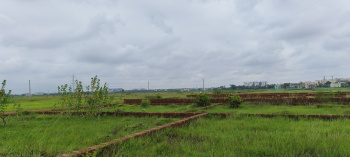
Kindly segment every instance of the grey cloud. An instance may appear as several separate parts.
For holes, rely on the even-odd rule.
[[[347,44],[350,42],[350,38],[347,39],[332,39],[326,40],[322,43],[324,48],[330,51],[349,51],[350,49],[350,45]]]
[[[290,41],[297,40],[307,40],[311,38],[311,39],[318,36],[321,36],[326,33],[327,30],[325,29],[320,28],[316,26],[316,27],[309,26],[303,25],[299,25],[301,26],[289,27],[288,29],[284,29],[276,32],[275,35],[281,40],[292,40]]]
[[[119,64],[132,64],[136,62],[141,60],[142,57],[138,57],[141,53],[139,48],[132,45],[126,45],[122,47],[98,43],[97,45],[89,45],[78,51],[73,53],[72,57],[76,60],[81,62],[99,64],[108,64],[112,65]]]
[[[17,46],[20,47],[32,48],[43,49],[48,49],[60,47],[67,45],[74,44],[99,37],[100,35],[105,34],[109,35],[114,34],[116,30],[115,25],[122,22],[116,17],[111,18],[107,18],[107,16],[99,15],[89,19],[88,23],[81,29],[83,30],[72,31],[68,28],[64,28],[58,31],[54,32],[48,32],[40,37],[22,37],[21,34],[15,34],[2,37],[0,41],[3,45],[15,47]],[[40,30],[32,30],[39,34],[42,33]]]
[[[114,87],[131,88],[143,87],[147,79],[159,80],[159,82],[152,81],[152,86],[160,88],[177,87],[191,87],[200,86],[202,77],[206,79],[209,86],[239,84],[243,82],[265,80],[271,83],[295,82],[318,79],[318,77],[327,74],[336,75],[341,73],[329,69],[340,66],[329,66],[336,64],[343,64],[343,68],[349,66],[347,61],[350,41],[349,6],[347,1],[330,2],[325,0],[297,1],[264,1],[194,0],[166,1],[152,0],[145,2],[120,0],[116,1],[105,0],[99,1],[60,1],[54,0],[49,3],[41,1],[26,2],[18,1],[6,1],[0,7],[0,60],[6,67],[0,67],[0,76],[19,83],[11,83],[9,87],[26,92],[27,89],[16,85],[26,86],[29,79],[35,82],[41,81],[44,85],[36,84],[38,90],[56,90],[58,84],[69,83],[73,72],[79,80],[88,82],[90,77],[97,75],[106,80]],[[54,4],[56,8],[47,8],[49,4]],[[326,67],[324,69],[311,67]]]
[[[169,26],[165,24],[164,17],[160,15],[152,15],[151,18],[151,22],[157,27],[163,31],[165,32],[163,33],[169,34],[173,33],[173,29]]]

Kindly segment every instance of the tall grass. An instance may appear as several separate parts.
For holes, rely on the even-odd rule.
[[[59,96],[33,96],[30,102],[29,97],[21,96],[18,97],[14,97],[13,99],[16,103],[20,104],[24,111],[25,110],[41,109],[52,108],[61,108],[62,106],[58,104]],[[179,93],[173,92],[158,92],[156,93],[135,93],[124,95],[123,95],[122,99],[141,99],[147,97],[149,97],[154,98],[152,97],[171,98],[175,97],[178,98],[186,98],[186,94],[190,94],[190,92]],[[112,103],[122,102],[123,101],[120,97],[122,96],[119,94],[109,94],[110,96],[114,96],[117,98],[113,99]],[[15,111],[15,109],[11,107],[14,105],[10,103],[9,106],[6,111]]]
[[[72,116],[68,118],[63,115],[27,115],[21,118],[10,117],[7,127],[0,127],[0,156],[51,156],[89,147],[93,145],[97,145],[111,140],[157,126],[166,124],[176,120],[172,118],[144,117],[142,118],[130,116],[126,117],[112,116],[103,116],[98,119],[92,117]]]
[[[205,112],[212,113],[238,113],[236,114],[243,113],[256,113],[277,114],[321,114],[330,115],[328,114],[337,115],[349,115],[350,113],[350,105],[345,105],[329,103],[320,104],[308,105],[300,105],[296,106],[290,105],[281,105],[259,104],[254,104],[247,102],[243,102],[239,108],[229,108],[229,106],[228,105],[224,105],[216,106],[212,108],[206,110]]]
[[[200,119],[186,127],[168,129],[157,134],[139,139],[134,139],[116,146],[112,149],[102,152],[100,156],[350,156],[349,144],[350,136],[350,128],[348,119],[342,119],[331,121],[327,121],[316,119],[291,119],[279,117],[273,118],[247,117],[243,116],[236,116],[225,119],[215,117]]]
[[[185,112],[189,111],[194,110],[199,107],[192,105],[150,105],[146,108],[145,108],[140,105],[132,105],[124,104],[120,104],[113,107],[107,107],[106,106],[105,111],[113,111],[132,112]]]

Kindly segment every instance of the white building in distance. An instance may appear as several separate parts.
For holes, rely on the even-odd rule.
[[[257,81],[253,82],[244,82],[244,86],[248,87],[255,86],[267,86],[268,85],[267,81],[262,81],[258,82]]]

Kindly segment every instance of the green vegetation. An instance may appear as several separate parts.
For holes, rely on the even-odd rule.
[[[320,90],[316,92],[315,98],[323,102],[330,102],[332,98],[336,97],[335,96],[335,92],[329,91],[330,92],[325,92],[322,90]],[[341,93],[339,90],[338,93]]]
[[[231,109],[232,108],[239,108],[240,105],[243,101],[240,96],[239,96],[235,94],[233,96],[229,96],[227,97],[228,103]]]
[[[156,95],[147,95],[143,98],[148,99],[156,99],[163,98],[158,94]]]
[[[144,130],[169,123],[178,120],[173,118],[143,117],[142,118],[130,116],[125,117],[113,116],[102,116],[98,119],[88,116],[70,116],[68,119],[66,116],[56,115],[39,115],[32,114],[17,118],[12,116],[8,118],[8,124],[6,128],[0,126],[0,156],[53,156],[89,147],[93,145],[97,145],[111,140]]]
[[[214,88],[212,93],[215,94],[223,94],[223,91],[220,89],[215,88],[215,90]]]
[[[62,107],[57,104],[57,103],[59,100],[59,96],[32,96],[31,100],[30,101],[28,97],[14,97],[11,99],[15,102],[19,103],[23,109],[24,110],[33,110],[42,109],[55,108]],[[15,109],[10,107],[5,111],[15,111]],[[15,105],[14,104],[14,103],[10,103],[9,106]]]
[[[243,102],[240,106],[239,108],[232,108],[231,109],[229,105],[221,105],[210,108],[204,111],[200,111],[198,112],[219,113],[234,113],[238,114],[243,113],[255,113],[276,114],[309,114],[336,115],[350,115],[350,105],[346,105],[338,104],[327,103],[311,105],[300,105],[296,106],[290,105],[281,105],[259,104],[255,104],[247,102]]]
[[[69,89],[67,84],[59,86],[58,88],[58,92],[60,96],[60,100],[59,102],[66,111],[66,114],[70,114],[72,109],[76,112],[79,112],[84,111],[91,115],[99,115],[102,111],[103,106],[101,105],[109,104],[113,98],[113,96],[109,96],[108,93],[108,88],[106,82],[102,88],[100,85],[100,79],[96,76],[92,78],[91,79],[91,84],[85,88],[88,91],[84,92],[83,89],[82,82],[76,80],[77,88],[73,91],[71,87],[69,87]],[[85,105],[84,107],[82,106]]]
[[[17,117],[13,112],[7,119],[7,127],[0,126],[0,156],[52,156],[100,144],[117,138],[177,120],[173,118],[168,119],[164,118],[148,117],[139,118],[131,116],[104,116],[94,117],[98,112],[105,111],[130,112],[179,112],[236,113],[232,116],[227,118],[217,117],[209,114],[206,118],[201,118],[181,128],[169,128],[139,139],[132,139],[124,143],[117,144],[118,149],[111,148],[103,151],[98,155],[105,156],[350,156],[350,151],[346,150],[350,136],[350,129],[347,125],[350,121],[346,119],[330,120],[308,119],[304,118],[292,119],[280,117],[271,118],[251,117],[244,116],[245,113],[290,114],[301,114],[350,115],[350,105],[330,103],[329,99],[338,95],[344,96],[342,91],[334,91],[324,94],[324,90],[313,90],[317,93],[315,97],[324,100],[323,104],[293,106],[289,105],[277,105],[242,102],[241,98],[236,95],[228,97],[228,103],[204,110],[198,108],[210,105],[208,95],[190,92],[129,93],[125,91],[117,94],[108,94],[106,85],[101,87],[97,76],[92,78],[90,86],[84,92],[81,82],[76,81],[77,87],[74,91],[65,85],[59,87],[60,96],[34,96],[31,101],[26,97],[14,97],[15,102],[22,103],[11,108],[12,104],[7,101],[5,111],[18,111]],[[185,98],[189,94],[198,94],[196,103],[191,105],[164,105],[154,106],[148,101],[143,101],[141,105],[129,105],[120,103],[125,99]],[[24,110],[31,109],[54,108],[67,107],[62,115],[42,115],[30,114]],[[87,111],[88,115],[68,116],[64,115],[72,111]],[[220,89],[212,92],[225,94],[234,93],[230,91]],[[102,107],[101,104],[114,103],[112,107]],[[250,92],[272,92],[263,89]],[[111,95],[119,98],[111,100]],[[6,90],[1,90],[2,95]]]
[[[141,103],[141,108],[148,108],[150,105],[150,101],[148,100],[143,100]]]
[[[5,89],[6,85],[6,81],[5,79],[2,83],[2,86],[0,92],[0,120],[1,118],[5,128],[7,124],[6,119],[9,116],[5,114],[5,112],[8,106],[8,104],[10,100],[11,90],[10,90],[7,94]]]
[[[208,96],[209,95],[204,94],[200,93],[202,94],[197,95],[196,101],[196,105],[200,107],[202,107],[209,106],[210,104],[210,100]]]
[[[346,119],[341,119],[332,121],[328,121],[316,119],[291,119],[279,117],[273,118],[235,116],[225,119],[218,117],[212,116],[208,118],[202,118],[193,122],[188,126],[180,128],[173,128],[138,139],[134,139],[121,144],[117,145],[118,149],[112,149],[102,152],[100,156],[350,156],[349,146],[350,134],[350,127],[348,124],[350,120]]]
[[[144,108],[140,105],[132,105],[124,104],[120,104],[115,107],[108,107],[104,108],[106,112],[107,111],[111,111],[128,112],[186,112],[195,110],[199,107],[198,106],[194,105],[150,105],[149,107],[145,108]]]

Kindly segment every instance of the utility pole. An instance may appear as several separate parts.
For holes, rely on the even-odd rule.
[[[203,79],[203,93],[204,91],[204,77]]]
[[[149,90],[149,80],[148,82],[148,92]]]
[[[32,96],[31,92],[31,88],[30,79],[29,82],[29,92],[30,102],[31,100],[31,96]]]

